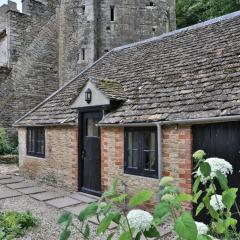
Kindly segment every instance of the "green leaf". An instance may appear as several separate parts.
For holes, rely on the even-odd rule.
[[[201,202],[198,206],[196,210],[196,212],[195,216],[197,216],[204,208],[204,203]]]
[[[159,203],[155,208],[154,212],[154,216],[155,218],[159,218],[160,220],[170,215],[171,211],[169,204],[166,202],[163,201]]]
[[[192,200],[192,196],[190,194],[182,193],[178,195],[177,195],[175,199],[175,201],[180,203],[183,202],[190,202]]]
[[[89,238],[90,233],[90,229],[88,224],[87,223],[84,231],[84,240],[88,240]]]
[[[206,235],[198,235],[197,238],[197,240],[212,240],[212,238]]]
[[[209,177],[211,172],[211,165],[210,167],[209,163],[205,162],[201,162],[200,165],[200,170],[204,177]]]
[[[129,203],[129,207],[133,208],[144,203],[145,202],[151,200],[153,193],[153,191],[149,190],[144,190],[136,194],[130,199]]]
[[[192,201],[195,203],[197,203],[199,198],[202,194],[202,190],[201,190],[197,192],[193,197]]]
[[[212,218],[217,219],[219,218],[219,214],[217,213],[210,204],[210,200],[208,195],[203,198],[203,203],[204,201],[205,206],[207,209]]]
[[[222,201],[225,206],[229,211],[235,202],[237,196],[236,194],[238,190],[237,188],[231,188],[223,192],[222,197]]]
[[[141,237],[142,233],[140,231],[136,236],[134,240],[141,240]]]
[[[199,186],[199,185],[201,181],[201,177],[199,175],[195,180],[193,186],[193,192],[195,195],[198,190]]]
[[[235,229],[238,222],[236,219],[229,217],[225,220],[225,223],[228,229],[229,225],[230,226],[234,229]]]
[[[196,225],[190,213],[183,213],[181,216],[176,219],[175,223],[175,227],[174,227],[176,232],[181,239],[188,240],[196,240],[197,238],[198,233]]]
[[[83,222],[87,219],[96,214],[98,207],[97,203],[92,203],[87,206],[89,207],[87,207],[82,211],[80,213],[78,217],[78,219],[82,222]]]
[[[155,226],[151,226],[151,227],[148,231],[144,231],[143,233],[146,238],[159,238],[160,236],[159,232],[158,231]]]
[[[103,214],[105,215],[110,211],[112,207],[112,203],[108,203],[103,209]]]
[[[106,216],[100,223],[98,227],[96,232],[97,234],[98,235],[102,233],[106,233],[105,232],[108,228],[111,223],[111,222],[113,218],[113,214],[110,214]]]
[[[117,211],[113,213],[113,216],[112,221],[117,224],[119,224],[121,219],[121,213],[118,211]]]
[[[216,176],[221,187],[223,191],[227,190],[229,188],[228,185],[228,181],[226,176],[224,175],[219,171],[217,171],[216,174]]]
[[[113,237],[115,233],[112,233],[108,235],[107,240],[112,240]]]
[[[119,240],[132,240],[130,231],[129,231],[122,233],[119,238]]]
[[[218,221],[216,222],[214,222],[214,224],[216,228],[216,232],[219,234],[223,234],[226,230],[225,224],[223,220],[222,219],[218,219]]]
[[[69,239],[70,235],[71,235],[71,231],[67,229],[66,229],[61,233],[60,238],[60,240],[65,240]]]
[[[125,194],[122,194],[116,197],[111,198],[112,203],[113,202],[122,203],[127,199],[125,198],[129,195]]]
[[[58,220],[58,224],[63,225],[67,228],[72,222],[72,217],[73,219],[72,213],[68,212],[66,212],[62,214]]]

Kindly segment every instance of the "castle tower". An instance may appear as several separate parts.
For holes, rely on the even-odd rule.
[[[165,32],[175,29],[175,0],[126,0],[122,1],[116,0],[63,0],[58,14],[59,22],[59,70],[60,86],[72,79],[73,77],[113,48],[116,47],[160,35]]]

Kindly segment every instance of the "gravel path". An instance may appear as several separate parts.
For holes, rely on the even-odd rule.
[[[65,210],[60,210],[50,206],[43,202],[34,199],[26,195],[0,200],[0,211],[14,210],[16,211],[23,212],[30,211],[33,215],[39,219],[39,225],[31,230],[26,232],[26,234],[19,239],[28,240],[58,240],[61,232],[61,227],[57,223],[58,219]],[[10,165],[0,164],[0,173],[17,173],[18,169],[16,165]],[[89,223],[91,235],[90,239],[99,240],[105,240],[107,239],[106,235],[99,236],[95,236],[96,225]],[[40,185],[49,191],[59,191],[67,196],[70,193],[65,192],[61,189],[57,189],[50,186],[43,184]],[[73,231],[73,233],[70,239],[73,240],[80,240],[82,239],[79,234]],[[4,192],[7,188],[4,185],[0,185],[0,191]],[[175,238],[172,236],[166,236],[163,240],[172,240]],[[79,223],[75,217],[74,221],[77,225]],[[108,234],[111,232],[107,232],[107,236]]]

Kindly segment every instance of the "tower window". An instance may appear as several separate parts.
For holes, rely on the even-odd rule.
[[[82,48],[82,59],[84,62],[85,58],[85,48]]]
[[[110,17],[111,21],[115,21],[115,7],[114,6],[110,6]]]
[[[146,5],[147,6],[153,7],[154,6],[154,2],[153,1],[149,1]]]
[[[108,25],[106,28],[107,31],[110,31],[111,29],[110,25],[109,27]]]
[[[155,32],[156,31],[156,27],[152,27],[152,31]]]
[[[81,8],[82,9],[82,13],[84,16],[85,12],[85,6],[84,4]]]

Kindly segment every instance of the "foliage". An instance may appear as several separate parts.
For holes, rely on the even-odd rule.
[[[89,204],[87,208],[80,212],[78,218],[80,225],[73,224],[73,215],[68,212],[62,215],[58,221],[63,227],[63,231],[60,239],[65,240],[69,238],[73,229],[77,230],[84,240],[90,240],[90,227],[88,221],[90,217],[96,217],[99,224],[96,231],[97,235],[104,234],[108,234],[107,240],[115,239],[124,240],[138,240],[144,237],[145,239],[152,238],[161,239],[159,228],[169,217],[173,223],[173,229],[179,240],[207,240],[222,239],[227,240],[236,239],[240,240],[240,236],[236,229],[238,221],[236,215],[240,218],[240,213],[236,201],[238,189],[228,187],[227,174],[231,174],[232,167],[229,163],[222,159],[213,158],[214,160],[205,159],[206,154],[202,150],[198,150],[193,156],[195,160],[195,169],[194,174],[195,180],[193,186],[193,195],[182,193],[176,185],[175,180],[171,177],[163,177],[159,182],[160,190],[159,195],[160,201],[154,208],[153,215],[138,208],[152,199],[153,193],[151,190],[143,190],[136,194],[130,198],[126,193],[121,193],[118,191],[119,179],[116,179],[109,191],[104,193],[98,202]],[[205,209],[211,218],[211,224],[208,226],[203,223],[194,221],[194,218]],[[186,211],[186,204],[191,204],[193,203],[197,204],[197,208],[193,215],[191,212]],[[115,231],[110,234],[107,231],[111,223],[117,224],[119,231]],[[217,192],[216,182],[222,187],[222,193]],[[236,212],[232,213],[233,206],[237,208]],[[199,186],[204,183],[204,190]],[[120,236],[117,236],[116,232],[120,232]]]
[[[176,6],[177,24],[178,28],[186,27],[203,21],[229,13],[240,10],[240,1],[238,0],[177,0],[176,2]]]
[[[232,169],[229,163],[222,159],[217,159],[220,161],[216,165],[216,157],[213,163],[210,159],[205,159],[205,155],[197,159],[197,163],[195,169],[195,181],[193,187],[193,200],[198,206],[195,213],[195,216],[198,216],[201,211],[205,210],[210,215],[211,221],[209,228],[209,233],[216,237],[223,239],[240,239],[240,235],[237,231],[236,225],[237,226],[240,213],[236,200],[238,189],[236,188],[229,188],[228,183],[227,174],[231,174],[231,171],[227,171],[227,169]],[[203,191],[200,186],[201,180],[204,187]],[[201,178],[202,174],[205,178],[203,182]],[[221,190],[216,187],[219,185]],[[236,212],[233,212],[235,206]],[[199,170],[201,174],[199,177]],[[195,160],[197,155],[192,155],[195,156]]]
[[[38,223],[37,219],[30,213],[29,212],[25,213],[19,213],[14,211],[10,211],[8,212],[0,213],[0,240],[10,240],[22,236],[25,230],[26,230],[37,225]]]
[[[11,154],[17,155],[18,153],[18,138],[16,134],[11,136],[8,140],[5,130],[2,128],[0,128],[0,155]]]

